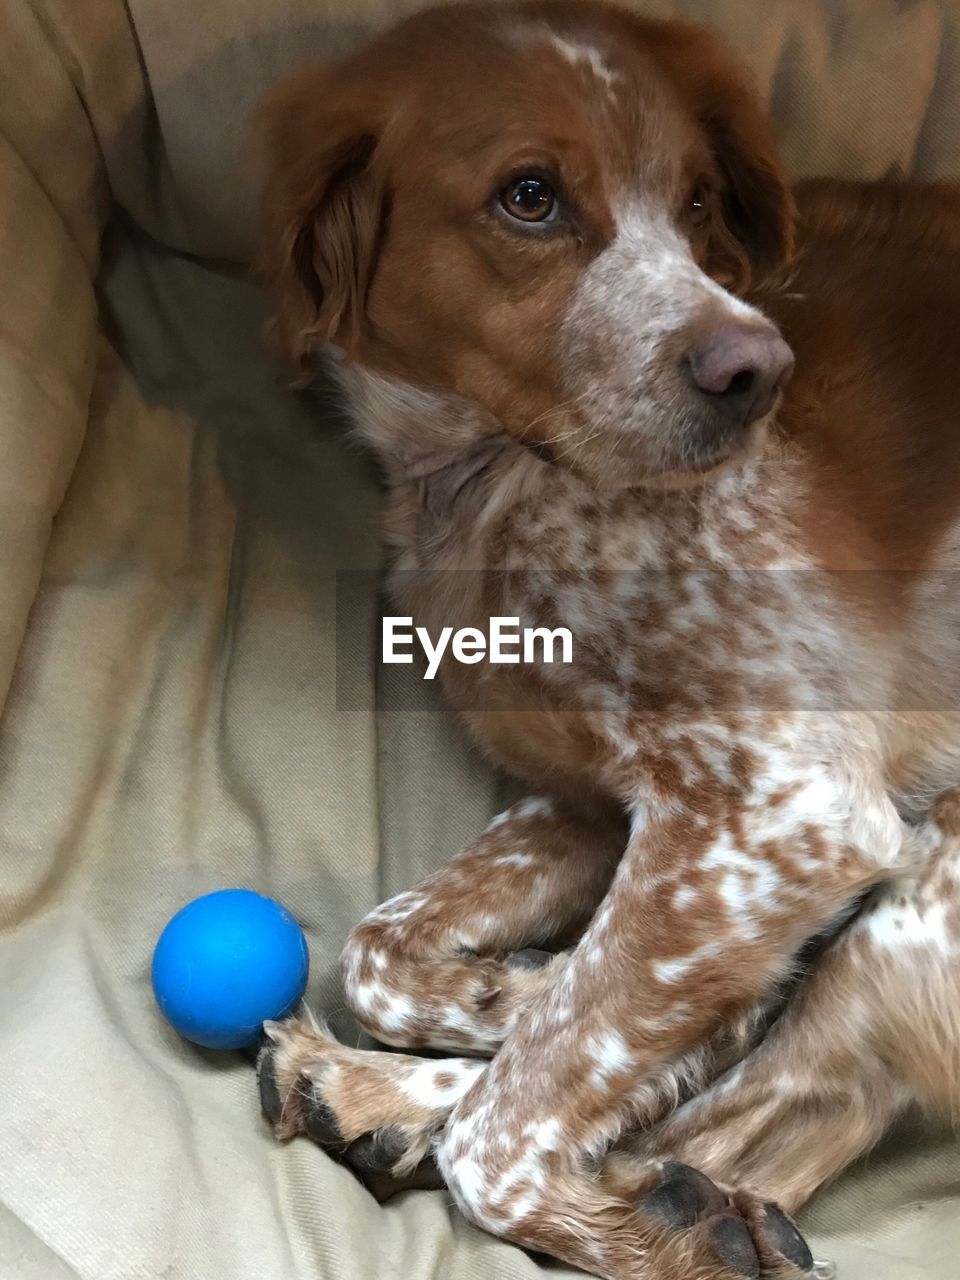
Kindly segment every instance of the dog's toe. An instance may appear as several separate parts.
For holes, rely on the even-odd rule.
[[[727,1206],[728,1199],[709,1178],[697,1170],[678,1162],[665,1162],[661,1181],[641,1199],[640,1206],[673,1230],[682,1230],[692,1227],[701,1216],[719,1211]]]
[[[801,1271],[811,1271],[814,1266],[813,1256],[804,1238],[791,1220],[773,1202],[768,1202],[764,1205],[765,1213],[762,1229],[767,1243]]]
[[[301,1079],[296,1086],[305,1093],[306,1102],[303,1112],[303,1128],[306,1135],[323,1148],[331,1150],[343,1149],[344,1144],[342,1134],[334,1112],[326,1101],[316,1093],[309,1082]]]
[[[749,1280],[758,1280],[760,1273],[760,1260],[748,1227],[740,1217],[731,1214],[717,1219],[710,1227],[709,1234],[711,1246],[718,1259],[732,1272]]]
[[[348,1146],[344,1153],[344,1161],[357,1173],[364,1176],[374,1173],[389,1172],[401,1157],[405,1155],[408,1149],[408,1140],[403,1131],[397,1126],[392,1125],[373,1132],[363,1134]]]
[[[702,1266],[722,1268],[723,1274],[753,1280],[769,1275],[829,1277],[829,1271],[820,1271],[800,1231],[780,1208],[745,1190],[724,1190],[699,1170],[678,1162],[666,1161],[660,1167],[660,1179],[638,1201],[638,1207],[668,1230],[670,1236],[689,1233],[690,1245]]]
[[[279,1121],[282,1109],[282,1098],[277,1078],[276,1062],[271,1047],[267,1046],[261,1050],[257,1062],[257,1076],[261,1108],[265,1117],[272,1123]]]
[[[336,1043],[295,1020],[284,1023],[265,1023],[266,1040],[257,1058],[257,1078],[261,1110],[279,1140],[287,1140],[299,1134],[306,1134],[324,1148],[336,1151],[345,1146],[336,1114],[320,1090],[319,1075],[330,1055],[338,1050]]]

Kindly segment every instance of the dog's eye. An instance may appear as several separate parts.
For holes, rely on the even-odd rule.
[[[526,176],[513,180],[500,194],[500,204],[504,211],[514,218],[527,223],[542,223],[550,220],[555,216],[558,205],[556,194],[548,182],[541,178],[533,176]]]
[[[702,184],[698,184],[689,195],[687,214],[694,228],[701,228],[709,222],[711,216],[710,199],[708,189]]]

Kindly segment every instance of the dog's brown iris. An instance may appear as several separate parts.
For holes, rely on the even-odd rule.
[[[502,192],[500,198],[503,209],[514,218],[527,222],[542,222],[551,217],[556,207],[556,195],[549,183],[538,177],[530,176],[519,178],[510,183]]]

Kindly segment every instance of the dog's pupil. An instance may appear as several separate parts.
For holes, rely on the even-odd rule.
[[[552,193],[546,183],[539,179],[530,178],[520,180],[513,185],[508,196],[509,202],[515,211],[522,216],[543,215],[548,212],[552,202]]]

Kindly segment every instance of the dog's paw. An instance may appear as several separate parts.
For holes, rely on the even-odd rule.
[[[706,1275],[711,1267],[718,1280],[758,1280],[762,1278],[828,1280],[832,1271],[815,1262],[806,1241],[793,1222],[777,1206],[745,1191],[728,1192],[699,1171],[677,1162],[665,1162],[655,1185],[639,1198],[637,1208],[666,1231],[667,1247],[682,1246],[696,1275]]]
[[[378,934],[369,926],[345,948],[342,964],[346,996],[362,1026],[379,1041],[405,1049],[428,1046],[433,1050],[493,1055],[510,1032],[522,1011],[556,980],[557,968],[568,961],[567,955],[531,947],[498,956],[479,955],[471,951],[425,961],[390,951],[387,940],[377,945]],[[368,962],[368,953],[386,957],[375,971]]]
[[[407,1186],[440,1185],[438,1177],[430,1175],[432,1140],[483,1064],[470,1062],[421,1059],[399,1054],[352,1049],[339,1043],[323,1029],[294,1018],[286,1022],[264,1024],[267,1041],[260,1053],[257,1066],[261,1108],[279,1140],[305,1135],[347,1166],[381,1195],[388,1189],[384,1179],[400,1180]]]

